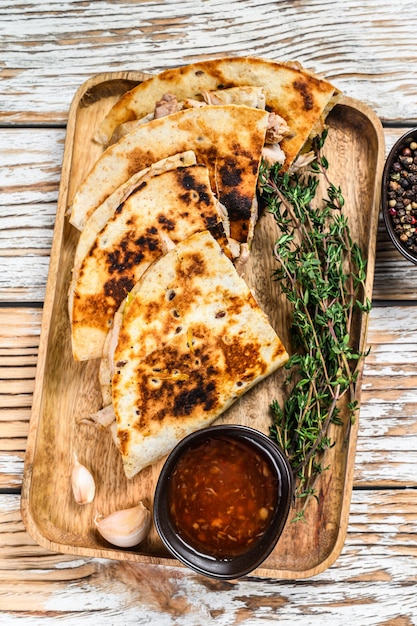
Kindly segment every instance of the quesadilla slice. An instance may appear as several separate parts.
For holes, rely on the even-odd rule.
[[[308,71],[297,62],[278,62],[252,57],[235,57],[207,60],[181,67],[167,70],[143,82],[122,96],[112,108],[100,125],[96,138],[101,143],[108,145],[115,130],[121,125],[132,120],[149,120],[164,113],[163,108],[169,112],[175,110],[174,96],[179,109],[187,99],[206,102],[205,94],[210,92],[213,99],[217,96],[221,99],[223,90],[240,87],[259,87],[263,90],[265,103],[267,110],[285,120],[290,132],[285,135],[279,143],[285,157],[283,168],[288,169],[310,137],[321,131],[326,115],[335,103],[339,92],[332,84]],[[168,97],[170,101],[169,108],[164,102]]]
[[[169,170],[173,170],[180,167],[185,167],[196,164],[196,159],[195,154],[191,151],[187,151],[163,159],[136,173],[123,184],[118,187],[90,216],[84,225],[79,238],[74,258],[74,268],[73,273],[78,271],[80,264],[92,246],[97,235],[121,204],[141,185],[146,182],[151,178]]]
[[[252,387],[285,363],[289,355],[244,281],[210,233],[205,231],[192,235],[155,262],[142,276],[133,293],[126,301],[114,353],[111,387],[117,438],[126,476],[130,478],[171,451],[177,442],[189,433],[211,423]]]
[[[124,135],[133,130],[139,125],[164,116],[169,115],[185,108],[197,108],[209,105],[216,105],[235,104],[248,106],[265,110],[265,95],[262,87],[257,87],[246,86],[220,90],[215,92],[203,91],[201,95],[201,99],[191,98],[187,98],[179,102],[173,94],[167,93],[157,102],[153,111],[144,117],[124,122],[116,127],[109,141],[105,143],[110,145],[120,140]],[[290,129],[286,127],[284,132],[291,133]]]
[[[198,231],[210,230],[224,249],[228,251],[228,243],[223,223],[223,216],[218,207],[218,203],[211,190],[208,171],[205,166],[198,164],[166,171],[143,181],[138,188],[121,203],[90,242],[90,246],[84,257],[78,260],[74,270],[69,292],[69,310],[71,323],[73,356],[77,361],[102,357],[105,337],[112,326],[115,313],[123,300],[149,265],[166,251],[166,237],[173,245]],[[79,247],[85,248],[84,239],[90,237],[88,228],[81,235]]]
[[[82,230],[88,218],[116,189],[122,185],[136,172],[148,167],[153,163],[176,153],[191,150],[196,154],[197,162],[206,165],[210,173],[210,184],[218,199],[226,208],[229,217],[231,237],[239,242],[246,242],[250,240],[256,218],[256,191],[258,172],[267,128],[268,112],[259,109],[236,105],[213,106],[187,109],[142,125],[105,150],[75,194],[72,204],[70,222],[76,227]]]

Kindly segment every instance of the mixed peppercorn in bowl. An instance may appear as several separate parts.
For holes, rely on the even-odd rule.
[[[417,264],[417,127],[405,134],[395,143],[388,156],[385,164],[382,181],[382,211],[387,231],[392,241],[401,254],[410,261]]]

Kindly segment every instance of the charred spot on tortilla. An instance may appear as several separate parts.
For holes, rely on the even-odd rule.
[[[211,197],[210,190],[206,185],[196,180],[196,177],[192,173],[188,172],[188,173],[181,177],[179,177],[179,184],[191,194],[189,196],[185,195],[181,197],[185,200],[189,197],[190,201],[199,199],[200,202],[205,203],[209,205],[211,201]],[[197,164],[197,167],[205,168],[206,166],[203,164]]]
[[[302,80],[295,80],[294,83],[294,88],[301,94],[303,101],[305,110],[308,111],[314,109],[314,98],[308,83]]]
[[[126,449],[130,439],[130,432],[127,428],[122,430],[118,430],[117,437],[118,437],[120,450],[123,452]]]
[[[207,273],[207,269],[205,259],[203,255],[198,250],[193,253],[182,257],[178,270],[178,274],[180,279],[186,279],[192,275],[197,276],[201,276]]]
[[[186,175],[182,177],[181,184],[187,190],[196,188],[195,187],[195,179],[191,174],[187,173]]]
[[[166,348],[164,355],[164,370],[160,377],[156,374],[145,375],[140,367],[136,373],[136,378],[138,390],[142,399],[140,418],[135,425],[139,430],[149,428],[149,420],[146,416],[151,414],[154,421],[162,422],[168,417],[176,421],[184,417],[189,416],[196,410],[207,412],[213,410],[218,402],[217,387],[212,370],[207,381],[207,373],[194,368],[188,355],[184,355],[171,345]],[[153,369],[152,364],[154,359],[158,360],[161,356],[159,351],[145,359],[146,370]],[[152,380],[158,380],[162,383],[156,389]],[[176,368],[181,359],[182,363],[181,371]],[[154,405],[159,406],[157,411],[151,410]],[[171,403],[168,398],[172,398]]]
[[[163,213],[160,213],[157,218],[159,224],[162,226],[164,230],[169,231],[173,231],[175,228],[175,222],[171,219],[167,218]]]
[[[206,220],[207,224],[207,228],[212,234],[216,239],[221,240],[224,236],[225,238],[225,232],[223,224],[218,222],[216,219],[211,216],[207,216]]]
[[[104,293],[107,298],[112,298],[116,302],[121,302],[126,296],[130,292],[134,285],[134,279],[124,276],[120,278],[112,278],[104,284]],[[110,315],[110,319],[112,319],[112,315]]]
[[[232,376],[242,380],[253,371],[255,366],[262,375],[266,371],[267,364],[260,356],[260,344],[253,342],[242,345],[238,337],[230,343],[226,343],[221,340],[220,346],[226,358]]]
[[[154,242],[147,237],[142,237],[135,242],[131,242],[128,238],[124,239],[119,249],[111,252],[103,259],[106,264],[110,275],[117,273],[122,274],[135,267],[142,262],[145,256],[143,249],[146,247],[150,250],[155,249]]]
[[[190,389],[180,392],[175,399],[173,410],[173,413],[175,417],[186,415],[190,415],[196,406],[201,407],[202,410],[207,412],[213,409],[217,402],[216,391],[216,386],[214,381],[205,384],[204,380],[200,376],[199,384]]]
[[[171,289],[167,292],[166,297],[168,301],[171,301],[175,298],[176,294],[176,293],[174,289]]]
[[[248,227],[247,222],[251,216],[252,210],[252,200],[235,188],[232,188],[230,192],[226,193],[222,198],[222,200],[226,206],[234,207],[230,209],[231,227],[237,223],[239,223],[241,230],[247,233]]]
[[[236,159],[231,159],[225,162],[218,170],[222,181],[226,187],[234,187],[238,188],[242,181],[242,168],[238,167]]]

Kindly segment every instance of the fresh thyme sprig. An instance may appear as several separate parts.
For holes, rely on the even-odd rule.
[[[367,316],[372,305],[365,295],[366,262],[357,243],[352,240],[347,218],[343,213],[344,201],[342,191],[329,180],[327,160],[322,151],[327,135],[326,131],[313,142],[315,158],[306,174],[281,173],[279,165],[270,167],[263,163],[260,174],[261,202],[273,214],[280,231],[273,253],[279,264],[274,275],[292,308],[292,322],[290,330],[293,352],[286,366],[289,371],[288,382],[290,390],[282,406],[274,399],[271,404],[273,419],[270,434],[281,446],[288,457],[297,481],[296,496],[305,500],[295,519],[302,519],[310,496],[317,497],[315,481],[328,467],[323,467],[323,453],[334,445],[329,435],[330,424],[341,424],[340,412],[341,400],[346,395],[350,424],[354,420],[358,405],[356,394],[360,363],[367,354],[357,340],[353,341],[352,333],[355,316],[358,312]],[[325,181],[328,196],[320,203],[315,200],[320,177]]]

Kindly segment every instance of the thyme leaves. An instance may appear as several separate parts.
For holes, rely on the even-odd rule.
[[[297,174],[282,173],[279,166],[270,167],[263,163],[260,174],[261,200],[267,210],[272,213],[280,231],[273,252],[278,265],[273,276],[291,306],[292,316],[290,332],[293,350],[287,365],[289,391],[282,405],[276,400],[271,401],[272,421],[270,436],[277,441],[287,455],[297,482],[296,497],[302,499],[303,503],[295,519],[302,519],[310,496],[317,498],[315,484],[318,477],[330,467],[323,465],[324,452],[334,445],[330,435],[330,425],[341,425],[341,402],[344,397],[350,422],[354,420],[358,406],[357,393],[360,365],[366,354],[364,347],[355,337],[354,324],[358,314],[367,316],[372,306],[365,293],[366,261],[358,244],[352,240],[348,220],[343,211],[345,202],[342,190],[329,180],[329,163],[323,153],[327,133],[325,132],[313,142],[315,158],[307,173]],[[327,196],[320,202],[316,197],[320,181],[324,181]]]

